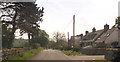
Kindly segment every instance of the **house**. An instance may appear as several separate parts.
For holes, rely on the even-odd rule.
[[[120,30],[118,28],[118,20],[116,18],[116,22],[114,26],[110,29],[109,29],[105,32],[98,38],[96,39],[98,40],[95,40],[96,45],[98,43],[102,43],[100,42],[111,45],[115,42],[117,42],[119,47],[119,44],[120,46],[119,41],[120,35],[119,37],[120,33]]]
[[[98,30],[96,30],[95,26],[92,30],[92,32],[86,31],[85,30],[85,35],[83,36],[84,35],[80,36],[82,35],[76,36],[75,37],[75,44],[78,45],[78,43],[81,47],[90,46],[95,46],[96,44],[103,43],[111,45],[115,42],[117,42],[118,45],[116,46],[120,46],[120,41],[119,43],[120,39],[120,29],[118,29],[118,19],[116,19],[115,25],[110,29],[109,30],[109,25],[108,24],[104,25],[104,29]],[[71,40],[72,42],[72,38],[71,36]]]
[[[96,31],[95,26],[92,30],[92,32],[90,32],[86,31],[85,34],[86,32],[85,36],[81,39],[80,44],[82,47],[87,46],[92,46],[94,41],[99,38],[102,34],[104,30],[100,30]],[[94,29],[95,29],[95,30],[94,31]]]
[[[75,45],[79,45],[81,43],[79,41],[82,39],[83,35],[84,34],[82,34],[74,36],[75,40],[74,44],[75,42]],[[73,36],[71,36],[69,43],[71,45],[73,45]]]

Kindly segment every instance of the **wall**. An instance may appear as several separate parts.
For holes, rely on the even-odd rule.
[[[119,46],[120,48],[120,30],[118,30],[118,36]]]
[[[106,51],[106,49],[104,48],[82,48],[81,50],[80,48],[80,52],[84,54],[91,55],[104,55]]]
[[[120,49],[118,48],[112,48],[110,49],[106,49],[105,58],[107,60],[116,60],[118,53],[115,53],[120,51]],[[120,56],[119,59],[120,61]],[[119,52],[119,54],[120,54],[120,53]],[[117,60],[117,62],[118,62],[118,61]]]

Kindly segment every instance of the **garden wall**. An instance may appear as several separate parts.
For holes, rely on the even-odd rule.
[[[91,55],[104,55],[106,51],[106,49],[104,48],[82,48],[81,50],[80,48],[80,52],[84,54]]]
[[[120,48],[109,48],[111,49],[106,49],[105,58],[107,60],[109,60],[118,61],[116,62],[120,61]]]

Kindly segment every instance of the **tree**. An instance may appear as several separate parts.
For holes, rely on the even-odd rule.
[[[54,32],[53,34],[53,38],[56,40],[57,44],[61,41],[60,40],[66,39],[65,38],[65,34],[64,33]]]
[[[68,44],[66,40],[60,40],[59,44],[56,46],[58,49],[64,49],[69,46],[68,45]]]
[[[39,35],[31,40],[33,41],[32,44],[36,43],[40,44],[41,47],[45,47],[46,48],[48,46],[49,40],[48,41],[49,35],[43,30],[39,30]]]
[[[48,44],[47,48],[54,48],[56,45],[55,41],[49,41]]]
[[[65,34],[64,33],[54,32],[53,37],[56,41],[56,44],[55,48],[60,49],[66,47],[67,47],[67,42],[65,38]]]
[[[11,29],[9,28],[7,28],[7,24],[2,24],[2,42],[3,40],[2,44],[2,48],[7,48],[9,44],[9,40]]]
[[[12,47],[12,43],[14,38],[14,34],[17,29],[20,29],[20,32],[22,36],[25,32],[28,33],[29,40],[30,42],[30,36],[33,38],[38,36],[38,31],[40,26],[40,22],[43,21],[41,17],[42,17],[44,12],[42,11],[44,10],[43,6],[41,10],[38,6],[37,8],[37,5],[34,3],[36,2],[2,2],[4,3],[0,3],[0,11],[2,14],[0,17],[1,22],[2,20],[2,24],[6,24],[7,26],[7,28],[11,28],[10,34],[9,34],[10,36],[8,37],[9,41],[8,43],[9,45],[7,46],[11,48]]]

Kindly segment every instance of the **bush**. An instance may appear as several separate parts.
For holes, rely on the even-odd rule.
[[[36,49],[40,47],[40,44],[36,43],[34,43],[33,45],[32,43],[32,48],[35,49]]]
[[[118,45],[118,41],[115,41],[111,43],[112,47],[117,47]]]
[[[79,52],[81,48],[80,46],[76,45],[75,47],[74,45],[73,51]]]
[[[74,49],[70,46],[68,46],[62,49],[63,50],[67,51],[65,50],[70,50]]]
[[[113,55],[114,59],[111,61],[116,62],[120,62],[120,50],[117,51],[113,53],[115,54]]]
[[[69,51],[64,51],[64,55],[65,54],[69,56],[78,56],[83,55],[85,54],[79,53],[78,52],[71,50],[67,50]]]
[[[97,43],[95,47],[96,48],[106,48],[108,45],[104,43]]]
[[[40,47],[41,48],[35,49],[33,49],[29,51],[23,53],[22,55],[12,56],[9,57],[8,60],[23,60],[24,61],[32,58],[41,51],[44,49]]]

